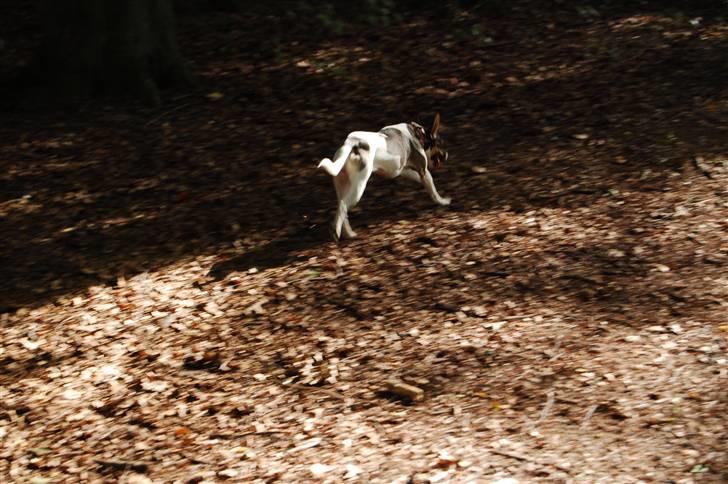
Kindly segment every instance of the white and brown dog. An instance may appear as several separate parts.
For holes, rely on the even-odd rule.
[[[423,184],[433,201],[441,205],[449,205],[452,199],[439,196],[427,166],[438,167],[448,156],[438,132],[440,128],[440,116],[437,112],[429,132],[415,122],[397,124],[384,127],[378,132],[355,131],[349,134],[344,143],[336,152],[334,161],[326,158],[321,161],[318,166],[334,177],[334,183],[338,200],[338,205],[333,224],[334,239],[339,240],[343,228],[344,235],[350,239],[356,236],[348,221],[348,211],[358,203],[362,196],[369,178],[374,172],[389,178],[401,176]]]

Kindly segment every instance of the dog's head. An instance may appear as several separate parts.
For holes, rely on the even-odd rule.
[[[435,115],[432,126],[427,134],[428,148],[430,159],[434,168],[438,168],[448,157],[447,151],[445,150],[444,141],[439,133],[441,117],[439,111]]]

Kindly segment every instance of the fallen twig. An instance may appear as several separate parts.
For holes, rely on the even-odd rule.
[[[586,413],[580,425],[580,429],[582,430],[586,428],[591,418],[599,406],[596,404],[590,407]]]
[[[191,462],[198,464],[213,465],[217,464],[215,462],[197,457],[194,456],[189,454],[183,453],[181,453],[181,455]]]
[[[386,382],[386,387],[387,391],[400,397],[408,399],[412,401],[421,401],[424,397],[424,392],[422,389],[395,379],[391,379]]]
[[[162,118],[172,113],[180,110],[190,105],[190,103],[184,103],[175,107],[164,112],[153,118],[144,125],[148,126],[158,121]]]
[[[112,461],[106,460],[94,459],[94,461],[102,467],[107,468],[111,468],[115,470],[131,470],[138,473],[147,473],[149,466],[145,463],[134,462],[118,461]]]
[[[269,431],[253,431],[235,434],[211,434],[210,437],[214,439],[228,439],[241,438],[253,435],[264,435],[285,434],[289,432],[278,430],[271,430]]]
[[[560,470],[566,473],[571,473],[570,469],[561,465],[555,463],[545,462],[535,459],[531,458],[527,456],[506,451],[495,449],[489,449],[489,452],[506,457],[525,462],[529,462],[537,464],[544,466],[550,466]]]
[[[514,383],[525,377],[531,373],[532,373],[532,370],[530,369],[526,369],[513,379],[512,378],[512,383]]]
[[[533,424],[533,428],[539,424],[545,420],[548,416],[552,408],[555,401],[555,393],[552,389],[548,394],[546,402],[542,410],[538,420]]]
[[[501,320],[510,320],[519,319],[532,318],[539,315],[538,313],[532,313],[534,314],[520,315],[508,316],[500,318],[498,319]]]
[[[705,166],[703,157],[697,156],[692,159],[694,167],[702,174],[709,179],[713,179],[713,175],[707,167]]]
[[[315,391],[321,392],[338,399],[345,400],[347,399],[358,400],[354,397],[348,397],[330,389],[312,386],[303,385],[294,383],[291,384],[283,385],[284,387],[295,388],[300,390]]]

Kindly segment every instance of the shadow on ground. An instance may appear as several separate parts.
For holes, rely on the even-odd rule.
[[[236,244],[246,253],[214,263],[211,275],[224,278],[229,272],[288,264],[306,250],[332,248],[326,228],[334,201],[328,178],[312,169],[319,158],[330,155],[348,130],[377,127],[388,121],[428,117],[435,108],[443,111],[453,163],[435,175],[440,191],[455,198],[453,210],[464,213],[497,210],[520,212],[546,207],[587,206],[615,188],[661,193],[671,173],[681,171],[692,156],[724,155],[725,126],[726,50],[722,42],[693,33],[668,36],[659,19],[617,28],[596,20],[556,29],[538,22],[513,28],[504,48],[492,48],[469,38],[434,44],[425,41],[436,35],[432,23],[417,22],[389,33],[402,37],[395,47],[383,36],[361,46],[351,37],[340,42],[312,41],[282,51],[283,61],[257,61],[242,47],[231,47],[223,36],[211,33],[202,41],[184,37],[211,19],[182,21],[182,40],[202,77],[203,91],[178,97],[161,111],[95,107],[74,115],[6,112],[2,132],[4,164],[1,233],[6,234],[0,257],[4,271],[0,309],[5,312],[36,304],[101,283],[115,283],[117,276],[146,272],[191,256],[220,254]],[[416,186],[375,180],[352,221],[356,227],[380,226],[394,220],[413,219],[436,210]],[[226,16],[213,21],[244,30],[249,18]],[[505,32],[511,20],[502,17],[489,22],[494,32]],[[224,102],[210,101],[204,93],[224,92]],[[207,56],[224,44],[226,56]]]

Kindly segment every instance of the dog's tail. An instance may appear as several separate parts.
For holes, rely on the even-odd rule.
[[[325,158],[319,163],[318,167],[323,169],[332,176],[337,176],[343,168],[346,162],[353,153],[353,157],[361,158],[360,150],[369,150],[369,145],[363,141],[347,141],[337,152],[333,163],[330,159]]]

